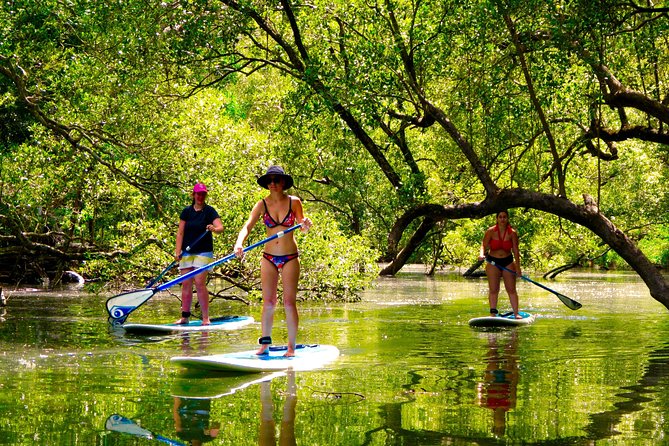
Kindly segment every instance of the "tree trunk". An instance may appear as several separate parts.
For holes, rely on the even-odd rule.
[[[432,224],[446,219],[481,218],[504,209],[521,208],[531,208],[561,217],[587,228],[597,235],[636,271],[648,287],[652,297],[669,309],[669,283],[632,240],[628,237],[600,212],[589,197],[585,196],[585,205],[578,205],[565,198],[521,189],[503,189],[482,202],[453,206],[444,206],[433,204],[422,205],[411,209],[398,219],[389,236],[389,246],[393,247],[397,246],[405,230],[412,221],[419,218],[424,218]],[[382,274],[391,275],[400,270],[417,246],[416,239],[422,235],[423,224],[411,238],[412,243],[408,243],[389,265],[383,269]]]

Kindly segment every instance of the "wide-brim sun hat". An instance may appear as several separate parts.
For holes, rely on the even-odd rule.
[[[204,192],[204,193],[208,193],[208,191],[206,185],[202,183],[198,183],[194,185],[193,189],[193,193]]]
[[[268,168],[265,174],[261,176],[257,179],[257,183],[263,188],[268,189],[269,179],[271,177],[281,177],[284,181],[283,190],[287,190],[293,186],[293,179],[290,175],[286,174],[283,168],[279,166],[273,165]]]

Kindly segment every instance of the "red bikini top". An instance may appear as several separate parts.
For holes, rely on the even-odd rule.
[[[490,242],[490,250],[494,251],[495,250],[502,250],[510,252],[513,247],[513,243],[511,239],[505,240],[506,235],[510,228],[510,224],[506,228],[504,234],[501,234],[499,227],[495,224],[495,229],[498,235],[499,240],[491,239]]]

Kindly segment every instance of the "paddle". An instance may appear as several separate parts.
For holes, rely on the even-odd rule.
[[[503,266],[497,264],[493,261],[489,260],[486,257],[486,261],[492,265],[497,267],[501,269],[512,273],[526,281],[538,286],[554,294],[569,308],[573,310],[577,310],[581,308],[582,304],[558,292],[551,289],[540,283],[534,281],[528,277],[521,275],[519,275],[514,271]]]
[[[151,440],[157,440],[173,446],[185,446],[187,444],[155,434],[150,431],[139,426],[134,421],[117,414],[113,414],[106,419],[105,428],[108,430],[132,435]]]
[[[171,269],[177,264],[178,260],[174,260],[171,264],[166,267],[157,277],[149,282],[145,288],[150,288],[158,281],[162,278],[164,274]],[[205,232],[198,237],[192,244],[187,246],[181,253],[179,256],[180,260],[184,253],[190,252],[191,246],[195,246],[209,231],[205,229]]]
[[[109,322],[114,325],[120,324],[124,323],[130,313],[135,310],[158,292],[162,291],[204,272],[235,258],[235,252],[224,257],[209,264],[191,271],[183,275],[162,284],[154,288],[149,288],[123,293],[109,298],[106,302],[106,306],[109,316]],[[301,227],[301,224],[297,224],[283,231],[281,231],[265,239],[255,243],[243,249],[243,252],[247,252],[255,248],[268,242],[281,237]]]

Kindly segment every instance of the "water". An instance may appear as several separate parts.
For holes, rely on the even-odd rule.
[[[466,280],[452,274],[430,278],[417,274],[404,274],[392,279],[380,279],[376,288],[366,293],[363,302],[352,304],[300,304],[300,342],[317,342],[337,345],[343,354],[337,362],[318,371],[289,374],[231,376],[188,372],[170,364],[169,357],[186,354],[213,354],[254,348],[260,325],[254,324],[236,331],[175,336],[133,337],[108,328],[104,304],[107,296],[88,295],[75,291],[14,290],[0,322],[0,445],[133,445],[170,444],[259,445],[278,444],[323,445],[491,445],[504,444],[651,445],[667,443],[669,398],[669,311],[652,299],[644,285],[633,274],[568,274],[556,281],[539,281],[583,304],[582,310],[570,311],[554,295],[528,283],[519,283],[522,309],[539,314],[534,325],[508,330],[490,331],[472,330],[467,319],[486,314],[486,280]],[[177,319],[178,301],[168,293],[160,293],[130,317],[133,322],[167,322]],[[259,320],[260,307],[217,301],[212,304],[212,316],[247,313]],[[283,316],[278,312],[273,338],[286,339]],[[500,310],[508,308],[508,298],[500,295]]]

